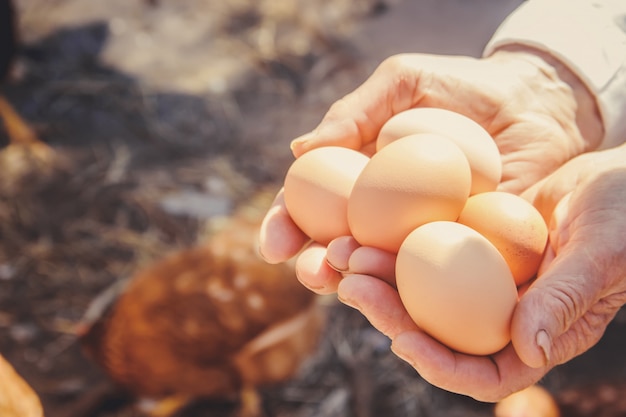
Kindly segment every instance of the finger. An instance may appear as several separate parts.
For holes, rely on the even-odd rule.
[[[556,171],[547,177],[532,186],[521,195],[528,199],[539,210],[547,224],[548,224],[557,205],[567,194],[572,192],[578,186],[582,174],[589,163],[589,155],[582,155],[566,163]]]
[[[353,251],[349,259],[348,272],[355,274],[360,274],[373,276],[383,280],[393,287],[396,288],[395,275],[395,267],[396,255],[392,253],[376,248],[362,246]]]
[[[533,185],[528,188],[524,191],[520,193],[520,196],[535,206],[535,201],[538,197],[541,190],[544,185],[550,177],[546,177],[538,181]],[[507,190],[500,187],[503,192]],[[545,221],[545,216],[544,219]]]
[[[281,188],[275,199],[264,218],[260,227],[259,238],[259,253],[266,261],[273,264],[284,262],[293,257],[308,243],[309,239],[297,226],[291,218],[286,208],[283,195],[283,191]]]
[[[377,329],[392,339],[392,349],[395,354],[412,365],[424,379],[441,388],[454,392],[471,396],[482,401],[496,401],[517,390],[530,385],[540,379],[548,369],[532,369],[521,362],[510,345],[492,357],[467,355],[452,351],[420,330],[410,317],[401,302],[397,291],[381,280],[367,275],[346,275],[338,287],[338,296],[340,301],[359,310],[370,322]]]
[[[546,373],[548,369],[533,369],[528,367],[520,361],[511,345],[493,356],[476,356],[459,353],[451,350],[423,332],[413,330],[402,332],[396,336],[392,342],[392,349],[394,353],[412,365],[424,379],[436,386],[449,391],[469,396],[480,401],[495,402],[516,391],[531,385],[537,381]]]
[[[609,182],[619,182],[623,176],[618,173],[623,169],[626,152],[626,145],[618,148],[588,153],[580,155],[566,163],[540,183],[530,188],[525,194],[534,196],[531,201],[548,221],[557,205],[567,194],[605,174],[617,178]]]
[[[331,268],[326,260],[326,248],[318,243],[313,243],[301,252],[296,261],[296,274],[300,282],[306,287],[319,294],[329,294],[337,291],[337,286],[342,278],[341,274],[335,270]]]
[[[545,254],[539,273],[543,272],[556,257],[556,253],[560,246],[564,246],[570,240],[570,236],[567,219],[573,193],[570,192],[561,198],[555,205],[548,223],[549,228],[548,249],[552,250],[548,254],[553,257],[551,258]]]
[[[347,272],[349,268],[349,260],[352,253],[361,245],[351,236],[343,236],[335,239],[330,242],[327,247],[326,260],[332,268],[340,272]]]
[[[555,208],[551,228],[551,244],[556,256],[542,270],[535,283],[520,300],[512,321],[512,331],[513,343],[523,361],[530,366],[539,366],[546,363],[558,364],[568,360],[593,346],[602,335],[606,326],[626,299],[626,283],[623,279],[623,237],[626,231],[626,224],[623,220],[623,203],[626,199],[626,193],[620,196],[626,176],[616,171],[607,176],[602,176],[563,198]]]
[[[568,194],[559,204],[554,211],[554,216],[551,227],[551,244],[548,257],[544,261],[540,269],[539,277],[520,299],[514,314],[511,327],[513,344],[522,361],[532,367],[541,367],[551,363],[558,363],[563,358],[553,351],[554,341],[567,331],[594,303],[601,289],[593,278],[596,260],[592,259],[584,247],[587,243],[581,244],[575,243],[559,248],[559,239],[568,241],[563,225],[567,216],[571,194]]]
[[[293,154],[297,157],[312,149],[323,146],[342,146],[357,150],[374,141],[381,127],[390,117],[399,112],[411,108],[417,101],[415,96],[416,90],[413,86],[418,85],[419,72],[407,70],[407,65],[399,55],[388,59],[382,63],[362,85],[355,90],[333,104],[316,129],[293,140],[291,146]]]
[[[588,273],[588,260],[582,260],[579,254],[564,254],[555,259],[550,270],[536,281],[521,298],[514,314],[511,327],[513,344],[523,362],[532,367],[541,367],[551,364],[559,364],[574,354],[569,347],[567,353],[557,347],[556,342],[591,306],[597,295],[594,281]],[[602,332],[603,329],[590,329],[589,332]],[[599,335],[594,337],[589,333],[590,338],[597,339]]]
[[[541,187],[537,190],[531,203],[538,209],[545,221],[549,224],[556,208],[560,201],[569,193],[573,191],[577,183],[577,174],[570,175],[565,171],[558,171],[552,176],[547,178]]]
[[[396,290],[380,279],[367,275],[349,274],[339,283],[337,291],[339,300],[344,303],[360,311],[371,323],[377,329],[392,339],[399,333],[410,330],[416,330],[417,327],[410,317],[401,302]]]
[[[368,247],[362,247],[352,236],[344,236],[331,241],[327,249],[327,261],[332,268],[340,272],[345,273],[364,275],[369,275],[383,280],[395,288],[395,263],[396,255],[376,248]]]

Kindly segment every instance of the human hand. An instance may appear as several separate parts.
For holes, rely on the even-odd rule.
[[[407,314],[393,286],[393,260],[388,258],[383,269],[380,260],[386,255],[373,248],[358,247],[351,252],[349,238],[336,241],[330,246],[328,255],[334,262],[356,268],[361,274],[346,274],[338,287],[338,296],[345,303],[358,309],[380,330],[391,338],[394,352],[409,362],[425,379],[442,388],[487,401],[496,401],[537,381],[554,366],[568,361],[596,344],[606,327],[626,300],[626,216],[623,211],[626,200],[626,145],[609,150],[588,153],[573,159],[523,194],[533,202],[550,225],[550,244],[537,278],[520,299],[512,320],[512,343],[503,350],[489,357],[478,357],[455,353],[420,331]]]
[[[371,152],[378,130],[394,114],[413,107],[438,107],[464,114],[481,124],[494,138],[502,156],[503,168],[501,190],[519,193],[546,176],[572,157],[597,146],[602,130],[595,105],[575,83],[565,83],[553,68],[532,54],[503,51],[485,59],[414,54],[393,57],[383,63],[362,86],[333,105],[316,130],[291,142],[295,157],[319,146],[336,145]],[[556,356],[542,365],[535,362],[530,366],[522,361],[512,344],[492,357],[477,357],[454,353],[419,330],[409,317],[395,289],[394,263],[396,255],[372,248],[360,247],[352,237],[340,237],[326,247],[309,241],[291,220],[280,192],[263,222],[260,235],[260,251],[269,262],[282,262],[297,254],[296,272],[302,284],[319,293],[337,292],[341,301],[360,309],[377,328],[392,338],[395,353],[411,362],[424,377],[435,385],[484,400],[493,401],[535,382],[554,365]],[[532,350],[522,356],[527,360],[538,352]]]
[[[485,59],[417,54],[396,55],[384,61],[363,85],[333,105],[315,130],[292,141],[292,147],[295,157],[319,146],[336,145],[371,152],[379,130],[392,115],[414,107],[438,107],[464,114],[482,125],[494,138],[502,155],[503,169],[501,189],[519,193],[574,156],[597,146],[602,130],[597,108],[591,95],[572,74],[545,54],[515,49],[500,51]],[[290,219],[280,192],[261,227],[260,251],[268,262],[282,262],[300,253],[296,267],[301,282],[316,292],[327,293],[336,291],[341,275],[326,263],[326,248],[314,243],[301,252],[309,240]]]

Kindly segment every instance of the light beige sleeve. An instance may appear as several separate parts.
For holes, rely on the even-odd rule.
[[[571,68],[595,95],[605,127],[605,136],[600,148],[606,148],[615,146],[626,141],[626,0],[528,0],[505,19],[485,48],[484,55],[488,56],[503,45],[519,44],[534,47],[550,53]]]

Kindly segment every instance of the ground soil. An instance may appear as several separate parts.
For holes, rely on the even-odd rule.
[[[47,143],[71,162],[71,167],[15,180],[0,200],[0,350],[38,393],[49,417],[69,417],[86,404],[96,404],[87,415],[114,417],[138,415],[131,402],[119,397],[101,401],[100,389],[107,377],[81,353],[73,330],[92,300],[107,287],[169,251],[201,241],[205,226],[214,216],[226,215],[262,187],[277,188],[291,159],[288,140],[313,127],[330,104],[364,80],[378,60],[408,44],[392,40],[399,29],[395,22],[412,22],[431,37],[416,37],[410,48],[428,52],[477,54],[499,19],[518,2],[508,1],[490,11],[495,20],[480,21],[487,14],[456,0],[447,8],[434,1],[423,1],[425,9],[442,19],[471,15],[477,17],[471,29],[456,25],[446,27],[447,36],[431,36],[438,31],[426,13],[412,16],[398,11],[400,2],[368,0],[303,1],[293,0],[184,1],[112,0],[103,3],[80,0],[18,0],[22,48],[14,79],[1,88]],[[491,416],[492,406],[434,388],[389,351],[389,341],[370,326],[359,313],[335,303],[328,304],[330,320],[318,351],[291,382],[262,391],[266,410],[269,416],[438,416]],[[623,383],[626,377],[626,319],[622,311],[596,348],[551,372],[541,383],[574,405],[578,399],[565,396],[573,386]],[[232,404],[199,404],[180,412],[181,416],[234,416]],[[476,1],[484,7],[496,4],[491,0]],[[470,30],[473,42],[460,35]]]

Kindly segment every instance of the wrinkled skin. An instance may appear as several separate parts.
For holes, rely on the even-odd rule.
[[[280,192],[265,218],[260,235],[260,250],[268,262],[281,262],[297,255],[298,276],[303,285],[318,293],[337,293],[341,301],[360,310],[376,328],[391,338],[394,352],[413,366],[425,379],[444,389],[468,395],[483,401],[496,401],[537,381],[554,366],[582,353],[598,341],[606,326],[626,300],[625,254],[626,218],[621,210],[626,202],[626,151],[622,148],[577,156],[597,146],[596,128],[581,123],[580,110],[584,106],[576,98],[571,88],[554,73],[516,53],[498,53],[487,59],[410,54],[392,57],[384,62],[361,87],[334,104],[316,129],[291,142],[295,157],[319,146],[336,145],[369,152],[380,127],[392,115],[412,107],[439,107],[462,113],[480,123],[494,138],[502,155],[503,175],[500,189],[520,194],[534,202],[550,224],[550,248],[536,280],[520,300],[512,321],[512,343],[494,355],[482,357],[459,354],[442,345],[417,328],[402,305],[395,287],[394,267],[395,255],[373,248],[360,246],[350,237],[339,237],[326,247],[310,242],[290,219]]]

